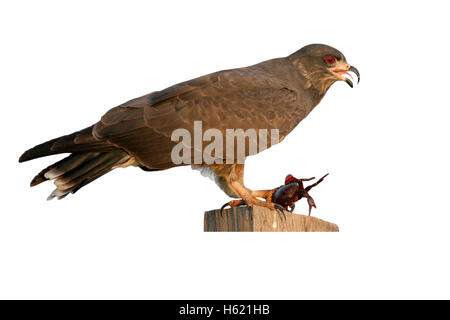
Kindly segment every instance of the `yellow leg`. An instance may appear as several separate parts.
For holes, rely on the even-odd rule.
[[[264,198],[265,200],[270,202],[270,200],[274,191],[275,190],[252,190],[251,193],[252,196],[260,198]]]
[[[269,195],[270,190],[260,190],[254,191],[247,189],[244,185],[237,181],[233,181],[231,184],[234,190],[239,193],[240,196],[246,203],[249,206],[258,205],[256,206],[266,207],[272,210],[277,210],[275,204],[270,201],[264,201],[257,198],[258,197],[267,198],[270,194]]]

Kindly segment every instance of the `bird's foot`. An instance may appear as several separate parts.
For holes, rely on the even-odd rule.
[[[243,203],[249,207],[258,206],[265,207],[275,211],[282,217],[286,218],[284,211],[287,208],[275,203],[271,201],[273,190],[261,190],[253,191],[246,188],[241,182],[235,181],[231,184],[234,189],[242,198],[241,200],[237,200],[231,204],[235,205],[239,205]],[[257,198],[264,198],[266,201]]]
[[[254,198],[249,206],[257,205],[259,206],[268,208],[277,212],[281,220],[286,220],[285,208],[281,205],[273,202],[268,199],[265,200],[267,201],[263,201],[256,198]]]
[[[242,199],[238,200],[232,200],[226,203],[221,207],[220,212],[221,217],[223,214],[223,210],[229,206],[230,208],[234,208],[234,207],[247,205],[245,201]]]
[[[282,221],[284,219],[282,219],[283,217],[286,222],[286,215],[284,211],[285,211],[285,208],[282,206],[278,204],[273,204],[275,209],[279,216]]]
[[[221,217],[223,214],[223,210],[228,207],[232,208],[240,206],[246,206],[248,207],[259,206],[268,208],[277,212],[281,220],[286,220],[286,215],[284,211],[287,209],[278,204],[272,202],[259,200],[260,199],[251,199],[247,200],[242,199],[236,200],[232,200],[226,203],[221,207],[220,212]]]
[[[289,208],[282,205],[275,203],[272,201],[272,197],[274,193],[278,188],[274,188],[276,189],[268,190],[255,190],[251,191],[251,195],[254,197],[258,197],[266,199],[264,200],[262,206],[269,208],[269,209],[277,211],[281,220],[282,216],[286,221],[286,215],[284,211],[286,210],[289,211],[288,209]]]

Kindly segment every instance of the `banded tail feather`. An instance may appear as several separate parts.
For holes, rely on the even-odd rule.
[[[62,153],[70,153],[70,155],[44,169],[32,179],[30,186],[35,186],[43,182],[50,180],[54,181],[56,188],[49,196],[48,200],[55,198],[61,199],[65,197],[70,193],[74,193],[83,187],[112,170],[119,167],[125,167],[131,165],[136,165],[134,158],[124,151],[110,144],[96,140],[92,134],[92,127],[90,127],[72,134],[51,140],[36,146],[24,152],[18,162],[23,162],[42,157]]]

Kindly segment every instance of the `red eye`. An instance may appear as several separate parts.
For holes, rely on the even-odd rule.
[[[333,64],[335,61],[336,60],[335,57],[331,56],[327,56],[326,58],[326,62],[329,64]]]

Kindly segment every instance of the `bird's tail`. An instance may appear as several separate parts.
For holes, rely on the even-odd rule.
[[[135,164],[134,158],[120,149],[109,145],[105,145],[94,139],[92,139],[91,128],[87,128],[78,132],[46,142],[26,151],[20,158],[19,162],[27,161],[36,158],[58,153],[71,153],[69,156],[51,165],[43,170],[31,181],[30,186],[34,186],[48,180],[53,180],[57,188],[49,195],[48,200],[55,198],[62,199],[70,193],[74,193],[84,186],[95,180],[101,176],[118,167],[124,167]]]
[[[42,171],[31,181],[30,186],[34,186],[48,180],[53,180],[56,188],[47,199],[50,200],[56,197],[60,200],[70,193],[74,193],[84,186],[112,170],[118,167],[124,167],[133,164],[134,160],[131,156],[119,150],[114,152],[98,152],[74,153],[63,159],[51,165]]]

